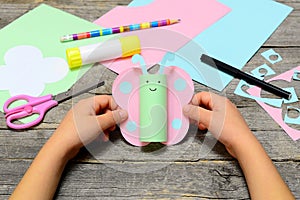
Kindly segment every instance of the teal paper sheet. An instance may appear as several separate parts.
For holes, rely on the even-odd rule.
[[[293,8],[271,0],[218,0],[233,10],[217,22],[194,38],[191,42],[187,44],[175,53],[176,55],[174,60],[168,63],[170,65],[174,65],[182,68],[188,72],[194,80],[220,91],[224,89],[232,79],[232,77],[216,70],[205,64],[200,62],[200,57],[203,52],[213,57],[237,68],[240,69],[244,66],[284,20],[291,12]],[[150,3],[154,0],[134,0],[128,6],[142,6]]]

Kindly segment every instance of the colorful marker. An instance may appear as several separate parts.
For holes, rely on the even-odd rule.
[[[71,41],[84,39],[102,36],[132,31],[144,29],[152,28],[170,25],[180,22],[180,19],[173,20],[169,19],[165,19],[167,20],[154,21],[150,22],[146,22],[138,24],[134,24],[123,26],[111,28],[102,29],[93,31],[66,35],[60,38],[61,42],[66,42]]]

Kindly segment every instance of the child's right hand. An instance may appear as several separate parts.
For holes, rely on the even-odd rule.
[[[105,134],[114,129],[117,124],[127,119],[128,115],[126,111],[119,108],[111,96],[105,95],[96,95],[96,96],[82,100],[74,106],[67,114],[53,135],[55,137],[59,140],[62,145],[66,147],[69,153],[69,159],[75,156],[79,152],[80,148],[96,139],[99,135],[103,133]]]
[[[214,135],[214,137],[224,144],[229,153],[234,157],[237,156],[235,151],[240,141],[245,141],[249,136],[254,137],[244,119],[238,110],[235,105],[226,98],[213,93],[205,92],[201,92],[196,94],[195,94],[191,102],[191,104],[184,106],[183,110],[184,114],[192,120],[197,122],[198,127],[202,130],[207,129]]]

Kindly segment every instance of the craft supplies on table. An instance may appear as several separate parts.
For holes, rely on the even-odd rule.
[[[89,70],[92,65],[88,65],[77,70],[69,70],[65,52],[67,48],[74,47],[74,43],[61,43],[58,38],[66,32],[79,32],[82,30],[91,30],[99,28],[97,25],[63,11],[44,4],[42,4],[31,10],[0,30],[0,42],[1,46],[0,51],[0,109],[3,113],[3,106],[6,100],[10,97],[22,94],[33,96],[44,96],[48,94],[57,94],[67,90],[84,74]],[[111,38],[111,36],[95,38],[88,40],[77,41],[75,45],[82,46],[105,41]],[[24,118],[22,122],[27,121]],[[19,36],[22,32],[22,37]]]
[[[290,100],[292,96],[291,93],[271,84],[259,79],[244,72],[231,66],[216,59],[210,57],[204,54],[201,57],[201,61],[204,63],[209,65],[223,72],[232,76],[232,77],[244,80],[248,83],[259,87],[280,97]]]
[[[125,37],[121,37],[117,39],[108,40],[103,42],[89,45],[85,46],[69,48],[66,51],[67,58],[70,69],[74,69],[79,67],[83,65],[90,64],[98,62],[103,61],[120,58],[125,58],[141,52],[140,39],[136,36],[129,36]]]
[[[73,97],[77,96],[104,85],[104,81],[93,84],[82,89],[77,92],[73,87],[66,91],[55,95],[49,94],[44,96],[38,97],[34,97],[26,95],[20,95],[14,96],[8,99],[5,103],[3,107],[5,114],[6,122],[9,127],[13,129],[26,129],[36,125],[40,123],[43,119],[47,111],[61,103],[72,98]],[[14,122],[23,118],[33,116],[31,115],[37,114],[38,116],[37,118],[30,122],[22,124],[15,124]],[[18,101],[23,101],[25,99],[26,103],[19,106],[12,108],[8,107]]]

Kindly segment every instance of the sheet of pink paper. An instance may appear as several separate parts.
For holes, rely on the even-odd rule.
[[[294,141],[300,139],[300,131],[292,128],[285,123],[282,116],[282,108],[275,108],[264,103],[259,101],[256,102],[275,120]],[[300,66],[299,66],[295,68],[277,76],[272,78],[267,81],[268,82],[279,80],[284,80],[288,82],[291,82],[294,72],[295,71],[300,70]],[[251,95],[260,97],[261,92],[261,88],[255,87],[253,87],[249,89],[246,91]]]
[[[133,35],[138,35],[141,41],[142,51],[142,55],[145,59],[147,63],[159,63],[162,59],[166,52],[174,52],[184,45],[200,33],[213,24],[229,12],[231,9],[215,0],[192,0],[188,1],[176,0],[171,1],[167,0],[156,0],[152,3],[144,6],[136,7],[131,7],[119,6],[113,9],[94,22],[95,23],[103,27],[114,27],[138,23],[154,21],[166,19],[181,19],[181,22],[173,25],[150,29],[131,32],[126,33]],[[120,59],[113,62],[105,62],[104,64],[114,71],[118,73],[131,66],[132,66],[131,59]],[[182,35],[178,41],[175,37],[170,37],[170,34],[174,36]]]

